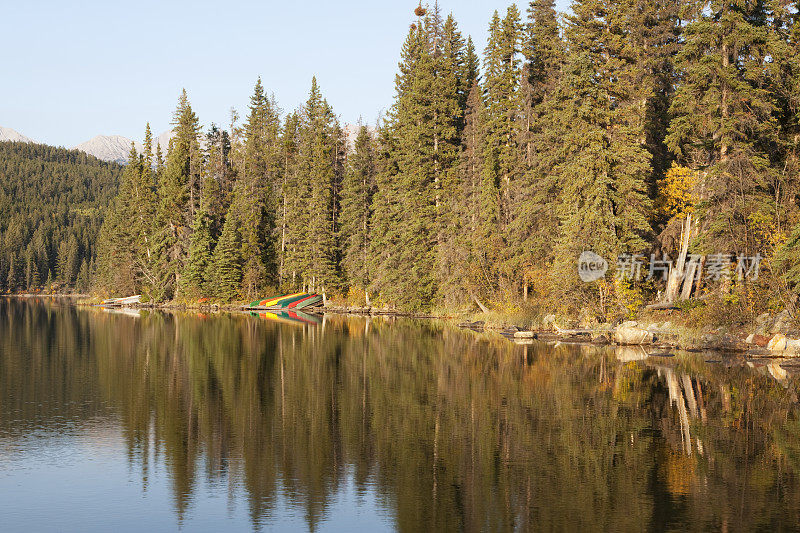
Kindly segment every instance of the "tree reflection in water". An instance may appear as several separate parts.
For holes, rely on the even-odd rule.
[[[332,498],[350,478],[361,494],[375,492],[399,530],[611,529],[616,530],[796,528],[800,521],[798,380],[778,365],[749,364],[743,359],[715,356],[723,362],[706,362],[702,354],[682,354],[669,358],[643,356],[639,349],[537,344],[517,346],[495,335],[460,331],[442,323],[329,316],[319,325],[276,323],[245,315],[202,316],[143,312],[136,318],[70,307],[0,300],[0,431],[13,436],[28,426],[53,424],[47,405],[60,405],[58,416],[85,419],[106,415],[109,403],[124,432],[130,464],[140,472],[146,490],[153,460],[165,464],[170,474],[175,511],[182,518],[201,478],[221,488],[243,485],[253,526],[268,525],[282,494],[301,509],[311,530],[324,519]]]

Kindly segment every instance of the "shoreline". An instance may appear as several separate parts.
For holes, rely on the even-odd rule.
[[[733,334],[719,329],[715,331],[689,331],[686,327],[673,325],[670,321],[648,324],[635,321],[628,321],[617,324],[601,324],[594,327],[573,329],[559,328],[552,314],[544,320],[551,327],[519,328],[509,317],[506,322],[490,323],[481,320],[473,321],[465,320],[464,316],[411,313],[382,308],[370,308],[343,306],[330,304],[304,312],[314,314],[332,314],[367,317],[403,318],[419,320],[443,320],[459,328],[479,332],[494,332],[517,344],[531,344],[537,341],[596,345],[631,346],[649,347],[658,350],[681,350],[694,353],[708,351],[735,353],[755,358],[791,359],[800,357],[800,335],[786,335],[794,332],[778,329],[770,332]],[[248,313],[245,304],[204,304],[171,302],[159,304],[103,305],[89,294],[10,294],[2,296],[20,298],[69,299],[78,307],[96,307],[114,309],[180,311],[198,311],[216,313]]]

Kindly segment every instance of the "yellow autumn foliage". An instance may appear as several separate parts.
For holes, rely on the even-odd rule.
[[[699,181],[699,173],[687,167],[677,165],[673,163],[672,167],[668,170],[665,177],[660,183],[659,199],[660,209],[668,218],[693,212],[697,200],[696,193],[696,188]]]
[[[774,215],[764,211],[757,211],[748,215],[748,222],[765,251],[771,251],[777,249],[786,242],[788,237],[784,231],[780,230]]]

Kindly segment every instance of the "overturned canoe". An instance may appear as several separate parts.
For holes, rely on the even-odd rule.
[[[141,303],[141,295],[136,295],[134,296],[120,298],[108,299],[101,302],[101,305],[110,305],[114,306],[131,305],[137,304]]]
[[[253,308],[251,309],[260,308],[267,308],[272,306],[282,299],[293,295],[287,294],[282,294],[269,298],[255,301],[248,305],[247,308]],[[301,294],[300,292],[296,294]]]
[[[253,302],[245,308],[249,310],[264,310],[283,309],[298,310],[313,307],[319,305],[323,300],[321,295],[309,293],[294,293],[292,294],[284,294]]]

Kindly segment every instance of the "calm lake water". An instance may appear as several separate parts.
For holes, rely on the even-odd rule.
[[[764,530],[800,529],[800,425],[797,378],[790,369],[715,354],[678,354],[673,357],[646,357],[642,350],[537,343],[522,347],[491,334],[477,334],[434,322],[331,317],[319,322],[272,321],[269,316],[147,313],[128,315],[35,300],[0,299],[0,528],[4,531],[126,531],[313,530],[317,531],[536,530]]]

